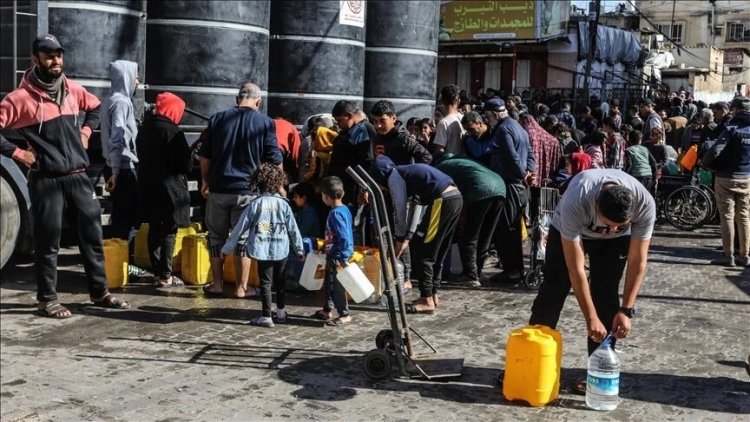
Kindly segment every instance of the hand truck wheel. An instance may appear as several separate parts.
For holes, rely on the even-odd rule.
[[[362,363],[362,368],[366,376],[374,380],[381,380],[390,376],[392,371],[392,364],[391,357],[387,351],[383,349],[372,349],[364,355]]]

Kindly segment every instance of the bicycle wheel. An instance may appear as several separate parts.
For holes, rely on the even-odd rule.
[[[709,187],[705,185],[701,184],[697,186],[709,197],[710,207],[709,214],[705,223],[710,223],[718,220],[718,207],[715,198],[715,194],[713,190]]]
[[[689,231],[702,227],[707,220],[711,206],[711,201],[707,194],[701,189],[691,186],[684,186],[675,190],[667,196],[663,208],[664,213],[669,223],[678,229]]]

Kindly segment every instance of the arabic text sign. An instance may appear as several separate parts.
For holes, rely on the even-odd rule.
[[[536,39],[535,16],[535,1],[508,0],[508,1],[451,1],[441,2],[441,14],[440,41],[454,40],[507,39]]]
[[[339,24],[356,26],[363,28],[365,24],[365,0],[358,1],[356,0],[341,0],[340,5]]]

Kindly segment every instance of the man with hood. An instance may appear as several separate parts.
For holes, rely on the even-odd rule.
[[[154,114],[145,120],[136,138],[136,145],[140,159],[137,171],[138,191],[141,208],[140,214],[149,225],[148,238],[148,249],[152,267],[160,287],[179,286],[185,284],[172,274],[172,261],[178,227],[186,227],[189,223],[189,208],[190,200],[187,183],[187,177],[191,167],[191,155],[185,136],[178,126],[185,109],[185,102],[174,94],[167,92],[157,95]]]
[[[457,226],[463,203],[461,193],[451,178],[444,173],[426,164],[395,165],[392,160],[385,155],[380,155],[375,158],[370,174],[377,183],[389,192],[392,202],[396,256],[400,256],[407,247],[411,248],[413,272],[419,284],[420,298],[406,307],[407,313],[417,313],[432,314],[439,305],[438,292],[443,263],[451,245],[453,234]]]
[[[31,214],[35,224],[33,228],[35,272],[39,313],[43,316],[60,319],[72,316],[71,312],[59,303],[56,290],[57,276],[57,263],[64,208],[76,218],[80,250],[88,282],[89,295],[95,305],[109,308],[128,309],[130,304],[109,294],[104,269],[100,207],[95,198],[93,186],[85,171],[89,164],[85,147],[92,132],[99,124],[99,100],[77,83],[65,77],[63,71],[63,49],[56,37],[46,34],[37,37],[32,46],[32,60],[34,67],[25,73],[19,87],[6,96],[0,103],[0,129],[14,129],[26,139],[26,145],[18,147],[0,135],[0,153],[31,168],[28,178],[28,186],[31,202]],[[82,110],[86,115],[79,130],[78,115]]]
[[[118,60],[110,64],[111,95],[102,102],[101,129],[102,154],[106,163],[104,174],[106,181],[105,189],[111,193],[112,205],[112,237],[130,240],[130,235],[137,222],[136,173],[136,166],[138,162],[137,151],[135,142],[138,131],[132,98],[138,83],[138,65],[134,61]]]

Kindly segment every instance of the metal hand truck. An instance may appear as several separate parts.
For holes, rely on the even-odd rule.
[[[532,224],[530,235],[531,245],[530,249],[529,268],[524,279],[524,285],[530,289],[538,289],[543,280],[543,268],[545,257],[547,238],[555,209],[560,199],[560,194],[557,188],[541,187],[539,205],[536,217]]]
[[[379,186],[360,165],[355,168],[348,167],[346,171],[361,188],[369,193],[372,205],[370,209],[376,234],[375,239],[380,252],[381,270],[385,284],[384,294],[387,300],[390,329],[380,330],[375,339],[376,347],[365,354],[362,363],[362,369],[369,378],[376,380],[384,379],[390,376],[395,366],[399,377],[422,377],[429,380],[439,378],[461,376],[464,361],[463,357],[442,357],[432,345],[409,325],[404,302],[404,295],[401,284],[396,282],[396,258],[392,232],[387,220],[387,210],[384,196]],[[415,355],[413,348],[413,337],[418,337],[432,352],[425,355]]]

